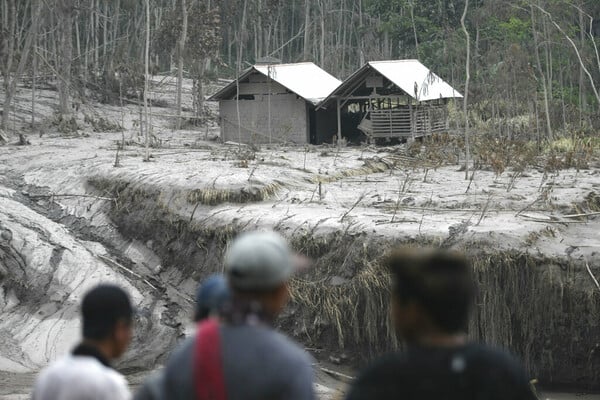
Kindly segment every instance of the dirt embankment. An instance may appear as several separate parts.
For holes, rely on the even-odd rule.
[[[367,232],[320,230],[317,226],[304,228],[283,223],[276,227],[289,237],[295,249],[315,260],[315,266],[307,275],[297,278],[292,285],[294,303],[279,322],[284,329],[318,354],[333,360],[359,365],[371,357],[396,346],[388,320],[388,277],[377,263],[387,249],[398,244],[417,245],[451,246],[466,251],[474,260],[480,291],[470,329],[473,338],[509,348],[521,357],[532,374],[545,386],[564,385],[581,388],[597,388],[600,375],[600,345],[597,337],[600,309],[600,292],[591,279],[588,269],[597,276],[600,271],[597,252],[579,254],[575,246],[565,254],[545,254],[538,249],[553,245],[553,240],[560,234],[552,227],[530,235],[521,247],[511,248],[499,244],[501,238],[496,235],[469,235],[467,227],[460,231],[452,230],[444,237],[431,235],[386,237]],[[239,214],[237,223],[220,219],[210,207],[197,206],[192,217],[182,216],[179,208],[170,207],[174,200],[164,203],[166,191],[161,188],[96,180],[93,186],[117,199],[108,213],[124,235],[150,244],[163,261],[161,280],[168,280],[175,287],[187,289],[189,294],[197,281],[209,274],[221,270],[222,256],[227,243],[237,232],[262,224]],[[190,197],[185,193],[181,193],[182,199]],[[538,241],[538,247],[530,246]]]

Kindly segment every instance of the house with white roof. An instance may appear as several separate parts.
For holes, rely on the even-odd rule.
[[[448,127],[447,108],[446,104],[449,99],[462,97],[462,95],[442,79],[417,60],[392,60],[390,61],[373,61],[366,64],[349,77],[323,100],[317,108],[317,112],[328,110],[336,115],[337,126],[336,131],[338,139],[361,130],[367,138],[375,141],[423,137],[438,132],[446,131]]]
[[[335,134],[336,126],[335,114],[325,109],[317,110],[317,105],[340,85],[341,81],[334,77],[311,62],[289,64],[257,64],[247,69],[235,80],[209,98],[220,103],[220,117],[221,137],[224,142],[229,141],[257,144],[271,143],[276,144],[290,144],[321,143]]]

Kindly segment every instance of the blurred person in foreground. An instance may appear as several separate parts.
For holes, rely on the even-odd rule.
[[[195,298],[196,302],[193,322],[198,323],[210,317],[218,318],[225,304],[229,298],[229,290],[225,276],[216,274],[209,277],[198,287]],[[164,370],[159,370],[146,379],[141,387],[135,393],[134,400],[158,400],[163,398],[164,378]]]
[[[289,300],[288,281],[300,265],[283,238],[274,232],[252,232],[240,235],[231,245],[225,256],[225,268],[232,298],[231,303],[221,320],[209,319],[199,325],[195,337],[176,350],[167,364],[165,380],[165,398],[176,400],[182,399],[219,400],[265,400],[311,400],[315,398],[313,386],[313,372],[309,355],[300,347],[289,339],[274,330],[273,323]]]
[[[519,363],[507,353],[484,345],[469,342],[466,333],[470,308],[474,300],[475,290],[471,266],[465,257],[452,251],[426,249],[398,249],[389,256],[386,263],[392,274],[393,286],[391,301],[393,320],[397,334],[407,344],[406,351],[385,356],[366,369],[353,384],[347,397],[348,400],[371,399],[419,399],[423,400],[506,399],[536,399],[528,377]]]
[[[129,400],[131,396],[125,378],[111,367],[111,362],[123,355],[131,341],[133,309],[128,294],[116,285],[102,284],[92,289],[85,294],[81,305],[83,336],[81,343],[68,355],[52,363],[41,372],[36,380],[32,396],[33,400],[76,400],[80,399],[111,400]]]

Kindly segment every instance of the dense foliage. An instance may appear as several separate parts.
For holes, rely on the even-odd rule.
[[[417,58],[460,90],[464,88],[466,41],[459,22],[466,3],[462,0],[186,0],[188,27],[183,70],[190,76],[201,79],[206,76],[232,76],[262,57],[271,56],[286,62],[313,61],[340,78],[345,78],[367,60]],[[509,137],[536,125],[536,136],[549,137],[578,128],[588,132],[599,125],[600,57],[598,51],[600,36],[600,2],[596,0],[475,0],[470,2],[466,20],[471,39],[470,117],[477,129],[486,129]],[[72,95],[77,87],[94,82],[99,86],[125,65],[138,66],[143,59],[146,24],[144,2],[131,0],[72,0],[66,8],[64,0],[0,0],[0,69],[6,78],[17,72],[31,73],[34,58],[39,70],[69,78]],[[180,40],[182,19],[181,0],[150,0],[152,42],[150,46],[153,72],[168,72],[176,69],[177,45]],[[37,25],[33,52],[26,53],[27,37]],[[28,55],[23,71],[18,71],[19,60]],[[64,21],[72,21],[73,29],[63,29]],[[36,17],[34,11],[39,3],[42,13]]]

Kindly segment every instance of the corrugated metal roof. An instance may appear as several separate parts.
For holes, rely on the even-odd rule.
[[[242,73],[238,79],[243,80],[251,74],[257,72],[272,79],[294,93],[315,105],[325,98],[341,84],[342,82],[311,62],[305,62],[304,63],[261,65],[255,65]],[[236,86],[236,82],[234,81],[209,98],[209,100],[221,100],[231,96],[235,96],[235,92],[232,93]]]
[[[318,103],[336,89],[342,82],[311,62],[302,63],[267,65],[255,65],[254,68],[266,76],[270,74],[270,78],[295,93],[314,104]]]
[[[443,98],[450,98],[461,97],[463,96],[438,76],[417,60],[393,60],[391,61],[374,61],[367,63],[373,68],[384,76],[409,95],[418,101],[425,101]]]

